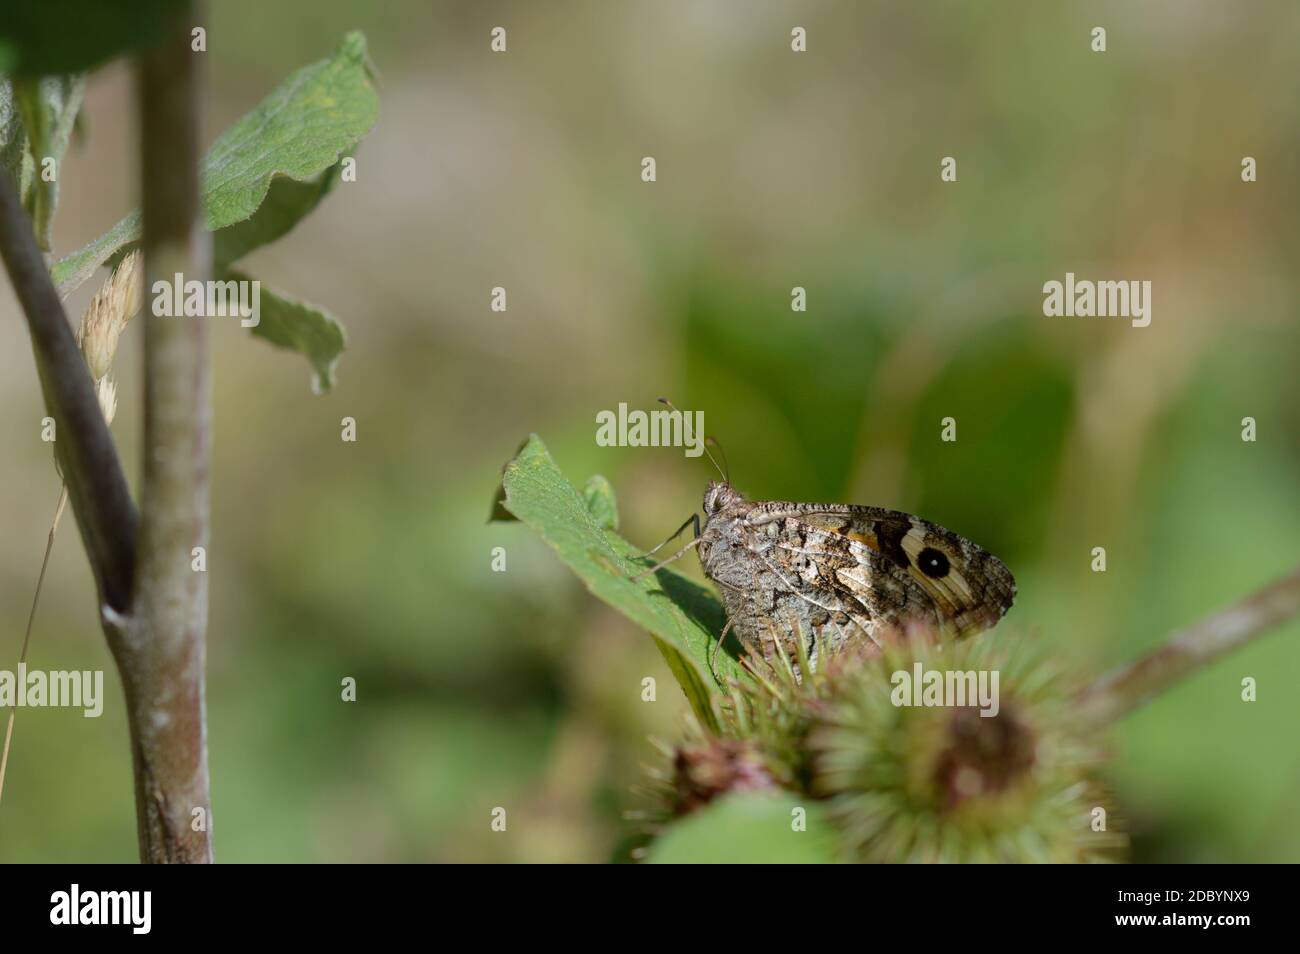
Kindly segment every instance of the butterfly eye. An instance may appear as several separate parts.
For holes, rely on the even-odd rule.
[[[938,579],[947,575],[950,568],[949,560],[944,553],[932,547],[926,547],[917,556],[917,566],[929,577]]]

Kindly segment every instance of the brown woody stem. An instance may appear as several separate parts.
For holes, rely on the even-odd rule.
[[[127,617],[105,620],[126,691],[136,776],[137,817],[142,862],[212,862],[204,691],[207,602],[206,573],[192,570],[193,548],[207,546],[209,519],[210,398],[206,320],[155,316],[145,309],[145,423],[141,515],[131,611]],[[199,221],[199,142],[200,68],[204,54],[190,51],[190,30],[200,22],[196,3],[183,4],[156,44],[140,55],[136,77],[141,133],[143,244],[146,290],[180,272],[186,281],[207,281],[211,272],[211,244]]]
[[[37,244],[33,228],[9,177],[0,173],[0,251],[29,327],[34,355],[48,415],[55,420],[55,449],[102,604],[120,613],[129,605],[138,518],[116,450],[95,392],[95,388]]]
[[[1281,623],[1300,614],[1300,567],[1286,576],[1207,618],[1174,634],[1163,645],[1137,660],[1113,671],[1086,688],[1078,697],[1085,718],[1096,724],[1107,724],[1137,708],[1185,677]]]

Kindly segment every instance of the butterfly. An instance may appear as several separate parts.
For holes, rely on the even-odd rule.
[[[1016,588],[1012,574],[996,556],[960,535],[911,514],[879,507],[748,500],[730,484],[725,477],[708,485],[703,501],[704,521],[695,513],[670,540],[694,524],[695,538],[672,557],[644,572],[649,573],[696,547],[704,573],[718,588],[728,618],[720,642],[732,628],[743,646],[769,660],[782,653],[789,659],[798,658],[801,649],[815,669],[819,653],[833,654],[846,647],[879,648],[887,634],[918,623],[960,638],[994,626],[1013,604]]]

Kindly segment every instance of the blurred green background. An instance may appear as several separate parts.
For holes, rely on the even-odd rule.
[[[345,30],[363,29],[380,74],[381,121],[357,153],[359,174],[287,239],[252,256],[255,274],[334,310],[351,338],[332,395],[312,396],[305,362],[225,324],[215,328],[215,426],[208,706],[215,842],[218,861],[622,861],[642,767],[658,760],[646,737],[673,738],[687,707],[649,639],[591,597],[523,526],[484,522],[501,464],[535,430],[576,484],[599,470],[618,488],[625,535],[650,547],[695,509],[712,470],[675,449],[597,448],[595,413],[668,395],[704,417],[726,449],[735,483],[752,497],[868,503],[911,510],[971,537],[1002,557],[1018,577],[1020,598],[1001,628],[1028,631],[1076,666],[1099,673],[1294,566],[1300,553],[1300,335],[1296,307],[1300,9],[1293,2],[1005,3],[543,2],[469,3],[222,0],[210,5],[208,140],[301,65],[328,56]],[[1178,687],[1118,727],[1110,776],[1139,861],[1300,861],[1300,627],[1294,623]],[[34,636],[32,667],[107,669],[108,705],[98,721],[69,710],[20,710],[0,821],[0,861],[134,860],[136,854],[130,761],[120,695],[74,523],[63,522]],[[14,668],[57,487],[27,335],[6,282],[0,293],[0,438],[5,448],[0,545],[0,667]],[[54,242],[60,255],[99,235],[136,201],[130,73],[120,62],[96,73],[86,99],[86,142],[65,162]],[[1042,317],[1042,285],[1065,275],[1153,281],[1153,323]],[[139,322],[116,362],[122,402],[114,428],[133,481],[139,472]],[[507,27],[509,53],[489,52],[489,30]],[[807,27],[809,53],[789,51],[793,25]],[[1109,52],[1090,52],[1089,30],[1107,27]],[[941,157],[957,157],[958,182],[940,183]],[[938,441],[943,416],[958,419],[958,442]],[[355,445],[338,439],[343,415],[359,421]],[[808,312],[789,310],[793,285],[808,288]],[[1240,181],[1242,156],[1258,159],[1259,182]],[[1107,547],[1108,572],[1089,571],[1092,547]],[[342,677],[358,679],[358,702],[339,701]],[[1258,702],[1239,701],[1242,677],[1258,679]],[[657,157],[658,182],[639,180],[644,155]],[[68,304],[75,321],[95,287],[90,282]],[[488,309],[496,285],[509,290],[507,313]],[[658,702],[641,702],[643,677],[658,678]],[[507,548],[508,572],[490,571],[494,546]],[[1258,442],[1240,440],[1244,416],[1258,420]],[[495,806],[508,809],[508,831],[488,827]]]

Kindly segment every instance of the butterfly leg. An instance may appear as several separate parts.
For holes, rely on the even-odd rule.
[[[698,536],[674,554],[651,567],[629,578],[631,582],[636,582],[662,568],[678,559],[682,556],[690,549],[696,546],[700,542]]]
[[[651,556],[678,537],[688,526],[694,525],[694,537],[698,539],[701,532],[699,520],[699,514],[695,513],[689,518],[667,539],[652,549],[641,555],[643,558]]]
[[[708,657],[708,663],[711,674],[719,685],[723,683],[714,666],[714,661],[716,657],[716,653],[725,642],[726,638],[734,623],[734,617],[729,616],[719,637],[716,644],[711,648]]]
[[[630,577],[630,582],[635,582],[652,573],[681,557],[688,550],[699,542],[701,531],[698,512],[689,517],[668,539],[640,556],[643,558],[650,557],[679,536],[690,526],[694,525],[694,536],[692,541],[680,549],[677,553],[640,573]]]

